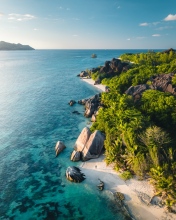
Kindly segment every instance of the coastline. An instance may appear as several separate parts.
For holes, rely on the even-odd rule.
[[[95,186],[99,183],[98,179],[104,182],[105,186],[104,190],[107,190],[113,193],[118,191],[124,194],[125,198],[124,203],[127,208],[133,219],[140,220],[163,220],[165,219],[170,220],[174,220],[176,216],[172,213],[169,213],[165,211],[164,207],[159,207],[158,205],[146,204],[140,199],[140,195],[145,194],[150,198],[152,198],[154,194],[154,189],[152,185],[146,180],[139,181],[134,178],[126,181],[122,180],[117,172],[113,170],[113,165],[107,166],[104,160],[104,155],[102,155],[96,159],[92,159],[81,164],[80,167],[83,173],[85,174],[87,183],[93,186]]]
[[[98,178],[105,183],[105,189],[113,193],[115,192],[119,192],[123,193],[125,197],[124,204],[127,208],[130,214],[134,219],[139,220],[175,220],[175,214],[167,212],[164,207],[160,207],[158,204],[154,205],[150,203],[151,200],[154,195],[154,187],[146,180],[141,181],[134,178],[125,181],[120,178],[119,173],[114,170],[112,165],[107,166],[104,160],[104,155],[102,155],[96,159],[92,159],[81,164],[80,166],[82,170],[86,177],[86,181],[90,184],[95,186],[99,183]],[[94,80],[85,78],[80,78],[84,81],[88,83],[97,88],[103,92],[105,91],[105,86],[101,84],[94,85]]]
[[[80,79],[89,84],[95,87],[103,92],[105,92],[105,87],[107,86],[100,84],[98,84],[94,85],[95,81],[90,78],[88,78],[80,77]]]

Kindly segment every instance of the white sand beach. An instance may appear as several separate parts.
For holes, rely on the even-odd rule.
[[[154,194],[154,190],[152,186],[148,181],[141,181],[134,179],[129,180],[125,181],[120,178],[117,172],[113,170],[113,166],[106,166],[106,163],[104,161],[104,155],[96,159],[92,159],[81,164],[81,168],[82,172],[86,175],[86,180],[88,184],[92,184],[95,186],[99,184],[98,178],[106,184],[104,190],[108,190],[112,192],[120,192],[124,194],[125,198],[124,203],[128,208],[134,219],[139,220],[172,220],[176,219],[176,215],[171,213],[166,212],[164,208],[159,207],[158,205],[146,204],[140,199],[140,194],[146,194],[151,199]]]
[[[94,85],[95,81],[94,80],[90,78],[91,79],[87,78],[83,78],[83,77],[80,79],[88,83],[102,91],[105,92],[105,87],[107,86],[100,84],[98,84]]]
[[[104,161],[104,160],[103,154],[101,157],[87,161],[81,164],[81,168],[82,172],[86,175],[86,180],[88,184],[93,184],[94,186],[99,183],[98,178],[105,183],[105,189],[103,190],[108,190],[112,192],[120,192],[124,194],[125,198],[124,203],[128,208],[129,211],[136,220],[172,220],[176,219],[176,215],[172,213],[166,212],[165,208],[157,205],[153,205],[150,203],[147,204],[143,202],[142,197],[145,197],[150,200],[154,195],[154,189],[152,185],[146,180],[140,181],[134,178],[126,181],[122,180],[119,176],[120,173],[115,172],[112,165],[108,167]],[[94,80],[85,78],[80,78],[84,81],[94,86],[102,91],[105,91],[105,86],[100,84],[98,85],[94,85]]]

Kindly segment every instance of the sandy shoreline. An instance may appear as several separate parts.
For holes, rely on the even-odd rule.
[[[124,202],[130,212],[134,218],[134,219],[139,220],[172,220],[176,219],[176,215],[164,211],[166,210],[156,205],[146,204],[141,201],[140,195],[145,193],[151,199],[154,194],[154,190],[152,186],[146,181],[139,181],[135,179],[130,179],[132,180],[125,181],[121,179],[116,171],[114,171],[112,166],[106,166],[106,163],[104,161],[104,156],[102,155],[101,157],[87,161],[81,164],[81,168],[82,172],[86,175],[86,179],[87,183],[95,186],[99,183],[98,178],[102,180],[105,184],[105,190],[109,191],[114,192],[118,191],[124,194],[125,198]]]
[[[104,161],[104,156],[102,155],[101,157],[87,161],[81,164],[81,168],[82,172],[86,175],[86,179],[87,183],[95,186],[99,183],[98,178],[102,180],[105,184],[105,190],[111,191],[112,193],[117,191],[123,193],[125,197],[124,203],[128,208],[128,210],[131,214],[136,220],[172,220],[176,219],[176,215],[171,213],[166,212],[164,208],[157,205],[153,205],[150,203],[147,204],[143,202],[141,198],[147,197],[147,201],[153,197],[154,193],[154,189],[152,185],[147,181],[140,181],[133,178],[133,179],[125,181],[120,178],[117,172],[113,170],[113,166],[106,166],[106,163]],[[106,87],[102,84],[94,85],[94,80],[85,78],[80,78],[84,81],[104,92]]]
[[[83,77],[79,78],[84,81],[85,82],[86,82],[97,88],[103,92],[105,92],[105,87],[107,86],[100,84],[94,85],[94,83],[95,81],[90,78],[91,79],[87,78],[81,78]]]

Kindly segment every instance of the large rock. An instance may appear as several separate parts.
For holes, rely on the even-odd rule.
[[[109,72],[110,68],[110,61],[106,61],[104,66],[101,67],[99,71],[101,73],[105,73]]]
[[[147,84],[140,84],[142,85],[132,86],[130,87],[124,92],[128,95],[132,95],[134,98],[135,99],[141,98],[142,93],[150,88]]]
[[[80,161],[82,158],[82,156],[80,155],[82,155],[80,151],[78,151],[74,150],[71,155],[71,161],[76,162]]]
[[[91,118],[91,122],[95,122],[96,120],[96,114],[93,114]]]
[[[73,167],[68,167],[66,171],[66,176],[68,180],[74,182],[78,183],[82,182],[85,178],[85,176],[78,167],[72,166]]]
[[[81,99],[83,100],[79,100],[78,103],[78,104],[85,105],[88,99]]]
[[[99,106],[100,106],[101,94],[97,94],[87,100],[85,104],[85,111],[84,116],[86,117],[90,117],[94,114],[95,110],[96,112]]]
[[[85,77],[89,76],[88,72],[87,71],[83,71],[78,75],[81,77]]]
[[[101,67],[96,67],[98,68],[93,68],[91,69],[91,73],[94,73],[100,70]]]
[[[151,84],[150,86],[146,84],[142,84],[134,86],[131,86],[124,92],[128,95],[132,95],[135,101],[141,98],[143,92],[149,89],[158,90],[164,92],[168,92],[176,96],[176,86],[174,85],[172,85],[172,80],[176,73],[170,73],[168,74],[161,74],[155,75],[149,80],[151,80]]]
[[[87,127],[83,128],[83,129],[76,141],[74,148],[76,151],[82,152],[87,142],[88,141],[91,134],[91,132],[89,128]]]
[[[83,160],[83,161],[99,157],[102,151],[104,145],[104,141],[105,137],[101,132],[97,130],[92,134],[89,128],[85,127],[82,131],[77,140],[75,144],[74,149],[71,155],[71,159],[72,161],[76,161]]]
[[[56,156],[57,157],[60,153],[61,152],[66,148],[66,147],[62,141],[58,141],[56,144],[55,148]]]
[[[82,152],[82,160],[84,161],[95,158],[99,157],[102,151],[104,144],[105,137],[104,136],[100,131],[96,130],[93,134],[92,133],[87,143],[86,144],[86,145]]]
[[[163,92],[169,92],[173,94],[174,95],[176,95],[176,86],[172,85],[172,79],[175,75],[175,73],[171,73],[167,74],[159,74],[155,76],[154,75],[151,79],[152,82],[151,89],[159,90]]]
[[[172,48],[162,51],[162,53],[166,53],[169,54],[172,50],[172,52],[176,52],[176,50],[175,50]]]

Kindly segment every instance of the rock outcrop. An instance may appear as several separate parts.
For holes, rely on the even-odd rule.
[[[71,159],[70,157],[71,161],[76,162],[80,161],[82,156],[81,152],[79,151],[73,150],[72,154],[71,155]]]
[[[82,152],[85,146],[91,135],[91,132],[89,128],[87,127],[85,127],[80,134],[75,144],[74,148],[77,152],[78,151]]]
[[[159,74],[155,76],[154,75],[151,79],[152,85],[151,84],[151,89],[153,89],[165,92],[169,92],[173,94],[174,95],[176,95],[176,86],[173,86],[172,83],[172,79],[174,75],[175,77],[176,73],[170,73],[168,74]]]
[[[90,159],[97,158],[99,157],[102,151],[104,144],[105,137],[104,136],[99,130],[96,130],[95,132],[91,134],[91,135],[82,152],[82,160],[85,161]]]
[[[100,104],[100,94],[98,94],[94,96],[86,101],[85,106],[85,114],[84,112],[85,117],[91,117],[94,112],[97,111],[98,108]]]
[[[88,77],[89,75],[90,74],[86,71],[82,71],[81,73],[76,76],[83,77]]]
[[[87,117],[91,117],[98,109],[101,105],[101,93],[99,94],[97,94],[92,97],[88,99],[79,100],[78,103],[84,105],[85,105],[85,111],[84,116]]]
[[[99,68],[94,68],[90,70],[90,76],[93,72],[94,73],[98,71],[100,73],[100,77],[102,73],[103,74],[107,76],[107,77],[111,77],[117,75],[119,75],[122,71],[124,72],[130,69],[131,68],[131,64],[126,62],[122,62],[120,59],[114,58],[110,61],[105,61],[105,62],[104,66],[98,67]],[[101,82],[101,77],[98,79],[97,80],[96,84],[100,84]]]
[[[74,149],[71,155],[71,160],[73,161],[77,161],[81,160],[85,161],[91,159],[99,157],[101,153],[104,146],[104,143],[105,137],[100,131],[96,130],[95,132],[91,134],[91,132],[89,128],[85,127],[82,131],[77,140],[75,144]]]
[[[56,156],[57,157],[60,153],[61,152],[66,148],[66,147],[62,141],[58,141],[56,144],[55,148]]]
[[[143,92],[149,89],[150,89],[149,85],[145,84],[140,84],[142,85],[133,86],[129,87],[126,91],[125,93],[128,95],[129,95],[133,96],[134,100],[137,100],[141,98]]]
[[[149,89],[158,90],[164,92],[168,92],[174,95],[176,95],[176,86],[174,85],[172,85],[172,79],[176,74],[176,73],[171,73],[167,74],[159,74],[152,77],[151,76],[150,82],[151,80],[151,84],[150,86],[146,84],[136,85],[138,86],[132,86],[128,88],[125,92],[128,95],[132,95],[135,101],[140,99],[141,97],[143,92]]]
[[[82,182],[85,178],[85,176],[78,167],[72,166],[73,167],[68,167],[66,171],[66,176],[68,180],[74,182],[78,183]]]
[[[99,179],[99,184],[97,186],[98,190],[101,191],[104,189],[104,182]]]
[[[75,162],[81,160],[82,158],[82,153],[81,153],[83,150],[87,142],[88,141],[91,134],[91,132],[89,128],[87,127],[85,127],[80,134],[81,135],[79,135],[74,147],[74,150],[71,155],[71,160]]]
[[[172,50],[172,52],[176,52],[176,50],[175,50],[172,48],[165,50],[161,53],[166,53],[169,54]]]
[[[71,106],[72,106],[77,102],[74,100],[70,100],[68,104]]]

